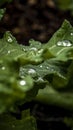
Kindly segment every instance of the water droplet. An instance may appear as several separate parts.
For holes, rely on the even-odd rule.
[[[73,32],[71,32],[71,36],[73,36]]]
[[[72,43],[68,40],[61,40],[63,41],[58,41],[57,44],[57,46],[61,46],[68,47],[72,46]]]
[[[52,68],[51,69],[50,68],[51,72],[55,70]]]
[[[12,52],[9,50],[8,53],[9,54]]]
[[[44,66],[40,65],[40,69],[41,68]]]
[[[13,43],[13,40],[9,35],[7,41],[11,43],[12,41]]]
[[[22,86],[26,85],[26,81],[22,80],[20,82],[21,87]]]
[[[30,50],[35,51],[37,51],[37,48],[33,47],[31,48],[30,49]]]
[[[35,39],[30,39],[29,44],[30,42],[30,46],[35,47],[37,47],[39,50],[41,47],[41,42],[37,41],[33,40]]]
[[[28,73],[31,74],[35,74],[37,72],[33,69],[29,69]]]
[[[43,51],[43,49],[40,49],[38,52],[40,55]]]
[[[21,49],[25,52],[27,50],[24,48]]]
[[[5,66],[4,67],[3,65],[2,70],[5,70]]]

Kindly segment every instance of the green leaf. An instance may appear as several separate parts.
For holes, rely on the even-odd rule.
[[[65,73],[66,69],[67,68],[65,68],[63,63],[58,61],[55,61],[53,58],[52,60],[50,59],[48,60],[47,60],[42,63],[38,65],[34,65],[30,64],[31,65],[25,65],[24,67],[20,67],[20,75],[21,77],[25,76],[29,74],[34,80],[36,83],[37,85],[37,83],[41,85],[39,86],[43,86],[41,84],[45,85],[46,83],[47,85],[47,81],[53,84],[53,86],[57,88],[58,87],[59,88],[60,87],[64,87],[67,83],[66,71]],[[59,81],[62,80],[62,82]]]
[[[62,25],[60,29],[53,35],[49,42],[45,45],[46,47],[46,49],[47,47],[50,52],[51,54],[52,52],[52,56],[53,54],[56,58],[56,60],[64,61],[68,60],[73,59],[72,55],[71,54],[73,51],[73,28],[67,20],[65,20]]]
[[[8,114],[4,114],[0,115],[0,129],[1,129],[5,130],[3,129],[10,130],[37,130],[36,122],[33,116],[30,116],[30,114],[29,110],[25,110],[24,112],[23,110],[22,117],[21,119],[17,119],[11,115],[7,113]]]
[[[44,48],[43,50],[42,45],[39,45],[39,42],[37,47],[37,45],[34,44],[37,44],[35,40],[34,43],[33,47],[32,45],[28,46],[18,45],[16,39],[12,36],[10,32],[6,32],[4,35],[3,39],[0,40],[0,45],[1,49],[0,54],[3,58],[4,55],[6,59],[7,56],[7,58],[11,58],[12,61],[12,59],[16,61],[18,60],[20,64],[21,65],[30,64],[28,63],[37,64],[43,61],[44,59],[43,55],[44,53]],[[38,46],[42,46],[39,48],[38,47]]]
[[[44,60],[43,53],[44,55],[44,49],[42,49],[42,45],[37,42],[36,41],[36,45],[35,42],[34,41],[35,46],[31,44],[32,45],[25,47],[27,46],[19,45],[16,40],[13,36],[12,36],[10,32],[6,32],[3,37],[4,38],[0,39],[0,72],[0,105],[0,113],[1,113],[7,110],[11,110],[13,106],[14,108],[16,103],[16,105],[24,103],[28,101],[31,101],[36,95],[38,91],[38,89],[43,88],[46,83],[45,81],[41,83],[40,81],[37,81],[37,84],[36,82],[30,74],[29,76],[29,73],[25,75],[25,72],[23,75],[20,73],[22,68],[31,63],[32,63],[34,67],[34,64],[38,64]],[[35,47],[36,46],[36,49]],[[22,70],[23,72],[23,69]]]
[[[47,92],[45,90],[45,95],[47,95],[46,99],[48,105],[49,103],[48,98],[50,99],[48,93],[49,89],[53,90],[55,96],[51,95],[52,100],[50,101],[54,102],[55,99],[56,105],[61,104],[63,107],[65,103],[68,108],[72,106],[73,106],[72,99],[73,101],[73,95],[72,97],[73,88],[70,86],[73,86],[73,79],[72,81],[73,73],[72,75],[73,69],[72,70],[73,62],[73,28],[68,21],[65,20],[62,26],[53,36],[47,44],[41,44],[40,42],[32,40],[29,41],[29,46],[20,45],[18,44],[16,39],[14,38],[10,32],[6,32],[3,37],[0,41],[0,89],[0,113],[1,113],[8,110],[8,111],[13,109],[19,105],[29,101],[34,100],[35,96],[37,95],[37,97],[41,97],[37,100],[43,99],[44,103],[44,91],[47,85],[49,87]],[[39,90],[42,94],[38,93],[38,91]],[[38,96],[37,93],[39,94],[40,95]],[[43,95],[43,98],[42,97],[40,96]]]
[[[47,70],[46,74],[48,75],[45,75],[45,72],[41,74],[44,76],[44,74],[46,79],[48,83],[48,85],[42,90],[40,89],[37,96],[36,95],[36,100],[40,101],[47,104],[53,104],[58,106],[63,107],[67,109],[73,110],[73,77],[72,79],[73,75],[73,28],[68,21],[65,20],[61,27],[53,36],[48,43],[43,46],[48,49],[52,55],[54,55],[55,56],[51,59],[48,59],[49,62],[48,63],[51,61],[51,67],[55,68],[53,70],[53,72],[49,66],[50,71]],[[44,67],[41,69],[43,70]],[[46,65],[44,64],[45,67]],[[50,72],[52,73],[49,73]]]

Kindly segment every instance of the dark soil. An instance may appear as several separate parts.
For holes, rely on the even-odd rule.
[[[20,44],[25,44],[26,46],[29,42],[29,39],[33,39],[43,42],[41,43],[46,43],[51,37],[58,28],[60,27],[64,20],[65,19],[69,20],[72,25],[73,25],[73,21],[72,19],[73,17],[71,16],[69,11],[62,11],[56,8],[54,4],[51,0],[47,0],[47,2],[44,0],[14,0],[12,3],[2,6],[7,8],[7,9],[4,17],[0,23],[0,35],[2,32],[2,34],[6,31],[11,31],[12,33],[16,38]],[[36,103],[32,103],[30,104],[26,104],[21,107],[21,111],[22,110],[25,108],[26,108],[30,107],[31,111],[31,113],[35,116],[37,120],[37,124],[38,130],[59,130],[63,129],[66,130],[70,130],[70,127],[66,126],[67,125],[63,122],[63,118],[66,116],[71,116],[69,115],[68,115],[68,111],[67,111],[62,108],[61,108],[54,106],[47,106],[42,104]]]
[[[47,42],[54,33],[61,25],[64,20],[64,19],[68,19],[71,23],[72,25],[73,23],[73,21],[69,11],[66,12],[58,10],[55,6],[53,2],[50,1],[52,0],[46,0],[49,2],[45,2],[45,0],[15,0],[10,4],[6,5],[7,9],[5,15],[0,24],[0,30],[4,32],[7,30],[10,30],[17,39],[20,42],[18,43],[27,44],[29,40],[30,39],[34,38],[33,39],[41,41],[43,43]]]

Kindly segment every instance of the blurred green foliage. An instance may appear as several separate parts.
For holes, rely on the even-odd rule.
[[[63,10],[67,11],[65,10],[70,10],[72,15],[73,13],[73,0],[54,0],[56,5],[59,9]]]
[[[0,0],[0,5],[1,7],[4,3],[8,2],[8,3],[12,1],[13,0]]]

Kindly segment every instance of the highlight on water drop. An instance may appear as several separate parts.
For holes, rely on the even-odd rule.
[[[72,46],[72,42],[68,40],[61,40],[63,41],[58,41],[57,44],[57,46],[64,47],[68,47]]]
[[[7,41],[11,43],[12,41],[13,43],[13,40],[9,35]]]

